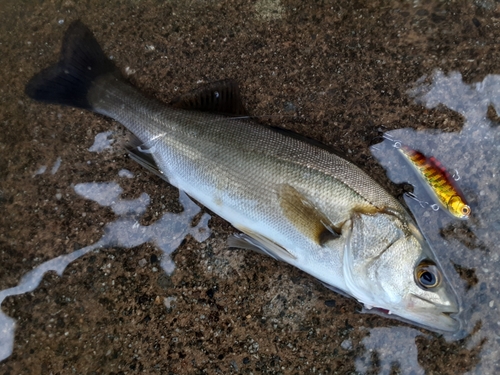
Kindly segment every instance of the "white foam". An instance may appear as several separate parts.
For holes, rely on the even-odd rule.
[[[123,190],[120,185],[114,182],[106,182],[102,183],[81,183],[74,186],[75,192],[85,198],[85,199],[92,200],[103,206],[110,206],[114,204],[119,198]]]
[[[37,169],[33,175],[33,177],[37,175],[39,175],[45,173],[45,172],[47,168],[47,166],[45,165],[43,165]]]
[[[61,165],[62,161],[61,157],[58,157],[52,168],[51,173],[53,176],[58,171]]]
[[[89,149],[88,147],[88,151],[93,152],[101,152],[105,150],[106,149],[111,148],[111,144],[115,141],[111,137],[113,133],[112,131],[105,131],[107,132],[103,132],[99,133],[95,136],[94,143]]]
[[[160,263],[165,272],[170,275],[174,271],[175,266],[170,256],[189,233],[198,241],[202,241],[210,236],[210,231],[207,225],[210,215],[204,214],[196,226],[192,227],[192,219],[202,210],[184,193],[180,191],[179,200],[185,210],[178,214],[166,213],[158,220],[150,226],[142,226],[139,222],[140,216],[145,212],[150,201],[149,196],[145,193],[135,200],[124,200],[119,197],[123,190],[118,184],[112,182],[108,183],[84,183],[75,185],[74,190],[84,198],[93,200],[103,206],[110,206],[119,217],[113,222],[106,225],[104,229],[104,234],[98,242],[68,254],[63,255],[43,263],[24,275],[17,286],[0,292],[0,306],[4,299],[10,296],[21,294],[35,290],[46,272],[54,271],[61,277],[65,269],[71,262],[92,251],[100,248],[115,247],[132,248],[151,241],[164,252]],[[15,321],[0,310],[0,361],[10,356],[13,350]]]
[[[356,371],[360,373],[367,373],[374,368],[379,368],[379,374],[388,374],[392,373],[394,368],[398,369],[398,373],[405,374],[409,374],[422,375],[426,373],[419,364],[418,359],[418,351],[414,341],[416,337],[423,334],[417,330],[411,328],[401,327],[395,327],[391,328],[377,328],[371,329],[369,335],[363,338],[362,343],[365,349],[365,354],[355,360]],[[378,363],[372,363],[372,353],[377,353]]]
[[[121,169],[118,173],[119,177],[132,178],[134,177],[134,174],[130,171],[126,169]]]

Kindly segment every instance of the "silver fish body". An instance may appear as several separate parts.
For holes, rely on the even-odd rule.
[[[369,308],[376,308],[434,330],[456,331],[460,323],[449,315],[459,311],[455,294],[442,274],[425,240],[404,207],[358,167],[328,151],[246,119],[238,119],[216,114],[178,109],[146,97],[123,79],[105,57],[89,30],[78,22],[71,25],[66,35],[59,64],[42,72],[31,80],[26,89],[28,95],[38,100],[83,107],[117,120],[138,137],[165,179],[228,221],[243,234],[232,240],[232,245],[259,250],[304,270],[331,287],[355,298]],[[65,92],[75,92],[73,99],[52,93],[65,85]],[[68,80],[68,76],[87,74],[85,88],[81,86],[82,79]],[[83,50],[79,47],[83,42],[88,47]],[[90,66],[91,76],[84,70]]]

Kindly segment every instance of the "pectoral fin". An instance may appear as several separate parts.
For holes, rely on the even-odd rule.
[[[341,229],[342,225],[338,226],[334,225],[328,217],[317,208],[312,202],[291,186],[283,184],[278,193],[279,197],[279,201],[282,211],[285,216],[299,231],[322,247],[328,241],[338,238],[341,233]]]
[[[240,233],[232,235],[228,239],[228,247],[252,250],[262,254],[270,256],[275,259],[289,262],[296,259],[294,255],[284,248],[263,236],[245,229],[245,233]]]

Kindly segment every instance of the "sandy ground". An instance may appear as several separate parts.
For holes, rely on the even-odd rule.
[[[177,190],[132,162],[119,144],[125,129],[110,119],[80,110],[34,103],[24,95],[24,84],[37,72],[57,60],[63,33],[72,20],[80,19],[91,28],[104,49],[134,84],[150,95],[166,101],[203,83],[232,77],[240,83],[248,110],[256,116],[334,147],[362,167],[393,194],[400,197],[403,188],[391,182],[368,148],[380,133],[402,128],[459,132],[468,118],[444,105],[417,104],[407,93],[423,75],[430,77],[435,69],[461,72],[464,84],[482,82],[487,74],[499,74],[500,8],[495,1],[456,2],[418,1],[390,2],[337,1],[114,1],[2,1],[0,17],[0,290],[14,287],[27,272],[46,261],[98,242],[105,226],[119,217],[111,208],[84,198],[74,191],[78,183],[116,181],[123,190],[122,199],[136,199],[146,192],[151,199],[139,225],[151,225],[166,212],[181,213]],[[462,283],[456,287],[468,295],[464,338],[446,337],[390,319],[360,313],[360,304],[331,292],[302,271],[251,252],[227,250],[226,239],[234,230],[224,220],[212,215],[209,238],[201,243],[188,234],[172,257],[177,269],[168,277],[157,264],[162,252],[151,243],[131,248],[114,247],[92,252],[71,263],[61,276],[49,271],[33,292],[7,298],[1,306],[4,313],[18,321],[12,355],[0,363],[1,374],[121,374],[144,373],[179,374],[218,373],[267,374],[424,374],[498,373],[498,323],[499,285],[493,270],[498,262],[494,231],[499,229],[498,221],[483,221],[483,239],[476,239],[469,229],[478,223],[447,225],[435,241],[452,243],[454,248],[439,255]],[[492,197],[487,217],[494,217],[498,176],[490,176],[489,186],[477,192],[472,201],[481,201],[483,195]],[[103,152],[88,152],[97,133],[112,130],[115,143]],[[494,108],[482,117],[499,121]],[[462,244],[471,251],[465,257],[456,253]],[[474,163],[474,174],[492,160]],[[132,172],[132,178],[117,175],[124,168]],[[451,159],[461,156],[460,149],[454,146]],[[52,168],[60,157],[60,168]],[[455,257],[453,268],[447,257]],[[424,227],[427,219],[417,218]]]

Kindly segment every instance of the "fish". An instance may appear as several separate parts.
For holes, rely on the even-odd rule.
[[[254,119],[240,115],[244,110],[238,87],[232,80],[219,81],[193,91],[167,104],[146,96],[128,82],[111,60],[107,58],[90,30],[80,21],[74,21],[68,28],[64,37],[59,61],[34,76],[25,87],[25,95],[37,101],[86,109],[111,118],[123,124],[135,137],[129,148],[131,157],[233,225],[239,232],[228,239],[228,247],[254,250],[290,264],[313,276],[332,290],[356,299],[367,309],[439,332],[454,332],[460,328],[458,299],[455,292],[430,248],[411,216],[402,204],[359,168],[345,159],[313,143],[261,124]]]
[[[467,219],[471,213],[471,208],[467,203],[463,194],[448,171],[444,167],[434,156],[428,157],[419,151],[413,149],[402,143],[398,149],[401,154],[408,163],[416,172],[424,182],[424,187],[441,207],[448,213],[454,217],[460,219]]]

